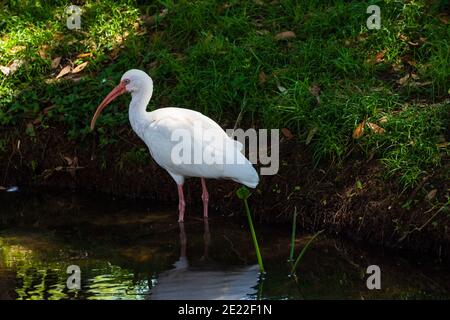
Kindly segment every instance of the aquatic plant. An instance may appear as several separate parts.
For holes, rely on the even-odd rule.
[[[294,275],[295,272],[299,264],[299,263],[306,252],[311,244],[324,230],[320,230],[315,234],[308,241],[304,247],[301,251],[294,263],[291,269],[290,276]]]
[[[250,193],[248,189],[244,186],[243,186],[237,190],[236,195],[237,195],[239,199],[243,200],[245,209],[248,219],[249,226],[257,258],[261,273],[265,273],[265,270],[263,264],[262,258],[259,247],[257,239],[252,220],[251,214],[247,200],[250,195]]]

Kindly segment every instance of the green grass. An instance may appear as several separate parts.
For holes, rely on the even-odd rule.
[[[370,1],[381,6],[381,30],[366,30],[367,3],[356,1],[315,1],[311,0],[247,1],[82,1],[82,30],[77,32],[66,29],[64,10],[69,1],[31,1],[9,1],[0,12],[0,65],[6,66],[15,60],[22,60],[23,64],[15,73],[7,77],[0,73],[0,125],[12,127],[39,119],[33,126],[34,134],[39,135],[50,125],[60,124],[67,129],[67,139],[81,141],[89,134],[89,122],[96,106],[127,69],[138,68],[145,70],[155,79],[155,92],[149,108],[174,106],[200,110],[225,126],[231,127],[242,109],[244,115],[242,125],[272,128],[288,127],[304,143],[310,133],[310,146],[317,161],[326,160],[343,161],[351,149],[376,156],[386,165],[388,176],[396,176],[404,187],[414,186],[429,171],[440,165],[450,152],[442,143],[448,141],[449,105],[443,102],[450,88],[450,27],[437,16],[450,8],[446,1]],[[98,134],[101,149],[117,141],[117,127],[127,126],[127,113],[118,106],[124,105],[127,98],[123,98],[99,118]],[[62,64],[90,62],[76,83],[69,79],[53,80],[58,70],[51,70],[51,59],[62,56]],[[382,134],[376,134],[367,127],[361,139],[353,140],[352,131],[366,118],[387,130]],[[140,15],[152,16],[164,10],[168,13],[151,24],[139,19]],[[289,30],[297,34],[294,39],[276,41],[275,34]],[[320,86],[320,104],[309,90],[313,85]],[[402,85],[396,81],[412,73],[416,78]],[[92,57],[76,58],[80,53],[91,53]],[[377,64],[375,58],[381,51],[385,54]],[[261,72],[267,76],[264,82],[259,81]],[[44,115],[42,110],[51,106],[51,111]],[[38,53],[45,50],[45,57]],[[387,122],[379,122],[384,116]]]

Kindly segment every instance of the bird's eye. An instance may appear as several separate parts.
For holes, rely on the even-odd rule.
[[[125,79],[124,82],[127,86],[130,82],[130,80],[129,79]]]

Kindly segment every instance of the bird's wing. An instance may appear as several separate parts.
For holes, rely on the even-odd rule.
[[[164,168],[173,176],[216,178],[229,178],[252,187],[256,186],[259,180],[258,176],[252,165],[241,152],[242,144],[230,138],[222,128],[212,120],[200,113],[191,110],[178,108],[166,108],[155,111],[150,128],[143,136],[155,161]]]

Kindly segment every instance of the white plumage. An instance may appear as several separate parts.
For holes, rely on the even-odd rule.
[[[163,108],[147,113],[146,108],[153,92],[153,81],[146,73],[140,70],[133,69],[128,71],[122,76],[120,84],[107,96],[99,106],[91,122],[91,129],[93,129],[97,118],[106,105],[119,95],[130,91],[132,98],[129,109],[129,120],[134,131],[147,145],[152,156],[156,162],[168,172],[178,185],[179,201],[179,221],[183,221],[185,204],[184,200],[183,185],[186,177],[200,177],[202,181],[204,209],[204,217],[207,218],[208,212],[208,201],[209,197],[204,178],[230,179],[252,188],[256,187],[259,182],[258,174],[250,162],[242,153],[242,144],[229,137],[219,125],[211,119],[196,111],[180,108]],[[206,161],[198,158],[210,154],[213,161]],[[181,142],[185,143],[178,153],[176,151],[182,146]],[[187,159],[192,161],[181,161]]]

